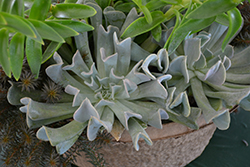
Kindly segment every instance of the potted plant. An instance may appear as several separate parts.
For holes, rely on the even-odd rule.
[[[82,32],[73,38],[68,38],[69,42],[53,54],[48,54],[48,57],[54,56],[46,62],[45,74],[42,67],[41,73],[49,79],[48,86],[44,86],[43,90],[38,90],[31,92],[24,92],[17,82],[12,82],[8,94],[8,101],[13,105],[24,105],[20,109],[26,116],[27,125],[31,128],[39,128],[36,134],[39,139],[50,142],[52,146],[56,146],[58,153],[63,154],[74,144],[85,129],[87,129],[87,137],[91,141],[96,139],[98,132],[108,131],[118,142],[125,130],[131,137],[135,150],[139,150],[139,139],[143,138],[147,144],[152,145],[152,141],[145,130],[149,126],[162,129],[162,121],[167,119],[194,129],[198,129],[200,125],[208,124],[212,121],[219,129],[227,129],[230,122],[229,110],[236,105],[248,106],[248,97],[250,89],[248,80],[242,79],[249,73],[245,70],[243,76],[236,74],[247,62],[247,50],[234,54],[233,47],[228,44],[241,27],[242,19],[239,11],[235,8],[241,1],[212,0],[204,1],[179,0],[123,1],[73,1],[68,5],[83,4],[96,11],[97,13],[84,21],[93,26],[94,30],[90,32]],[[56,128],[50,125],[65,119],[64,125]],[[208,130],[211,136],[215,128],[212,125]],[[204,117],[205,122],[198,124],[198,118]],[[51,23],[59,20],[51,18]],[[139,15],[137,10],[144,12]],[[62,86],[65,92],[60,91]],[[184,165],[181,161],[178,165]],[[134,160],[129,162],[134,164]],[[37,0],[34,4],[41,1]]]

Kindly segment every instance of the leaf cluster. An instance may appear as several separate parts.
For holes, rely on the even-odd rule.
[[[231,44],[235,46],[241,46],[245,47],[250,45],[250,5],[248,1],[245,1],[237,7],[241,13],[242,17],[243,17],[244,23],[242,28],[240,32],[234,39]]]
[[[38,77],[41,64],[48,60],[55,51],[70,37],[78,35],[79,32],[92,30],[94,28],[80,20],[94,15],[96,12],[93,8],[86,5],[69,3],[71,1],[66,1],[63,3],[54,3],[50,0],[1,0],[0,4],[0,63],[7,76],[11,77],[11,73],[17,81],[20,78],[24,56],[26,56],[32,73]],[[45,39],[50,41],[45,50],[41,49]]]
[[[165,47],[170,54],[174,52],[186,36],[199,31],[209,26],[215,21],[219,23],[224,25],[229,26],[228,32],[226,38],[225,36],[222,46],[223,51],[226,46],[238,31],[241,28],[242,20],[239,10],[235,7],[244,0],[208,0],[206,1],[194,0],[134,0],[132,1],[137,5],[144,15],[135,20],[132,24],[130,24],[124,32],[121,37],[124,38],[130,37],[134,37],[144,33],[150,31],[152,35],[156,41],[160,41],[161,38],[162,26],[161,24],[170,21],[171,19],[175,19],[175,25],[168,39],[165,43],[164,49]]]
[[[87,160],[92,164],[96,166],[106,166],[106,163],[104,159],[102,154],[98,153],[98,149],[105,144],[110,143],[111,137],[106,133],[100,133],[95,141],[91,142],[87,140],[86,133],[84,133],[79,138],[76,144],[63,155],[59,155],[54,147],[51,146],[49,142],[45,142],[37,139],[36,134],[37,129],[29,129],[26,123],[26,118],[25,114],[20,112],[19,109],[20,106],[13,106],[8,103],[7,98],[7,91],[9,86],[8,81],[16,82],[13,79],[7,78],[6,81],[1,81],[0,90],[0,161],[4,162],[3,166],[16,166],[20,167],[27,166],[34,167],[32,166],[50,167],[48,166],[63,167],[70,167],[72,163],[76,162],[76,156],[81,154],[83,151],[87,156]],[[49,126],[55,127],[66,123],[62,121]],[[47,81],[43,75],[39,75],[44,77],[41,80]],[[0,79],[5,76],[1,75]]]

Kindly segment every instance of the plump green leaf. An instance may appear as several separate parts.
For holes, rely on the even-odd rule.
[[[16,80],[18,80],[21,74],[23,62],[24,52],[24,41],[25,37],[24,35],[20,33],[16,33],[12,38],[10,44],[9,52],[10,56],[10,64],[13,75]]]
[[[76,3],[78,1],[76,0],[65,0],[64,3]]]
[[[3,22],[0,22],[0,27],[8,27],[14,29],[14,30],[19,32],[25,35],[30,36],[36,38],[36,35],[30,26],[30,25],[27,24],[22,17],[17,16],[9,14],[4,12],[0,12],[0,14],[4,19],[6,22],[6,24],[3,24]]]
[[[14,14],[18,15],[22,17],[24,16],[24,4],[23,0],[16,0],[12,9],[12,14]]]
[[[122,3],[115,6],[114,5],[115,10],[122,11],[123,12],[127,12],[128,13],[133,7],[137,7],[136,6],[133,2],[129,2],[127,3]]]
[[[61,37],[65,38],[74,36],[79,35],[79,33],[75,31],[75,30],[64,25],[60,24],[56,22],[50,21],[46,21],[45,23],[55,30]]]
[[[39,73],[42,60],[42,49],[41,44],[28,37],[26,40],[26,55],[28,62],[28,63],[33,74],[37,76],[35,77],[38,77]]]
[[[42,38],[32,23],[28,21],[28,19],[21,18],[24,22],[30,26],[30,27],[34,32],[36,37],[30,37],[29,35],[30,38],[34,40],[43,45],[44,43]]]
[[[175,5],[181,3],[182,0],[160,0],[160,1],[170,4]]]
[[[47,15],[51,5],[51,0],[35,0],[31,8],[29,18],[32,19],[44,21],[47,17]]]
[[[220,14],[216,16],[216,20],[215,21],[223,25],[228,26],[229,26],[229,21],[228,16],[224,13],[222,14]]]
[[[7,22],[1,14],[0,17],[0,25],[7,25]]]
[[[60,49],[59,48],[62,44],[63,43],[54,42],[52,41],[48,46],[44,52],[42,58],[43,56],[42,61],[42,63],[46,62],[51,56],[52,58],[52,56],[56,50]]]
[[[0,31],[0,63],[5,73],[8,77],[11,77],[11,72],[9,56],[8,49],[9,32],[8,31],[6,28],[2,28]]]
[[[146,5],[146,6],[148,9],[148,10],[152,11],[158,9],[167,5],[167,3],[159,0],[153,0],[149,1]]]
[[[96,14],[96,13],[95,9],[89,6],[81,4],[57,4],[52,8],[52,12],[53,16],[57,17],[58,18],[85,18],[90,17]]]
[[[151,14],[147,7],[146,6],[142,6],[141,9],[148,23],[151,24],[153,19],[152,18]]]
[[[228,14],[229,22],[229,26],[228,31],[225,38],[224,39],[222,45],[222,49],[224,52],[224,48],[225,49],[227,45],[237,32],[241,27],[242,25],[242,19],[240,11],[236,8],[233,9],[227,12]]]
[[[103,9],[110,5],[111,1],[112,0],[95,0],[102,9]]]
[[[14,4],[15,0],[4,0],[2,4],[2,6],[1,11],[4,12],[10,13]]]
[[[216,17],[210,17],[212,18],[202,19],[190,19],[183,24],[174,31],[173,35],[168,48],[169,54],[174,53],[172,52],[176,49],[186,36],[187,35],[192,31],[198,31],[205,28],[214,22],[214,21]]]
[[[41,21],[30,19],[29,20],[34,26],[40,35],[43,39],[48,39],[56,42],[63,43],[65,42],[63,38],[64,37],[62,37],[52,28],[43,22]]]
[[[152,35],[157,42],[160,42],[162,33],[162,30],[161,25],[159,25],[152,30],[151,31]]]
[[[151,30],[156,27],[167,19],[165,18],[164,14],[160,11],[155,11],[151,13],[153,20],[151,24],[147,23],[146,18],[144,17],[139,18],[129,25],[127,29],[124,32],[121,37],[124,38],[130,37],[134,37],[138,35],[142,34]]]
[[[180,12],[176,10],[173,10],[173,11],[175,14],[176,19],[174,28],[173,28],[172,32],[173,32],[177,29],[181,22],[181,19]],[[169,43],[173,35],[173,33],[171,33],[166,42],[164,46],[164,48],[168,48],[169,47]],[[185,34],[187,33],[185,32],[184,32]]]
[[[59,23],[70,28],[71,28],[79,33],[85,32],[87,31],[91,31],[95,29],[92,26],[82,22],[70,20],[53,20],[53,22]]]
[[[207,0],[200,6],[191,12],[187,17],[188,18],[196,19],[200,19],[209,18],[225,12],[228,11],[233,8],[237,6],[242,0]]]

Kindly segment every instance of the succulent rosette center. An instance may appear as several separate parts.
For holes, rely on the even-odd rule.
[[[166,100],[168,96],[168,92],[161,82],[171,79],[171,75],[163,75],[158,78],[152,79],[145,74],[141,72],[141,65],[143,60],[136,63],[131,63],[132,42],[131,37],[119,42],[117,35],[118,31],[117,27],[109,26],[107,31],[100,25],[99,32],[99,36],[104,36],[109,43],[103,40],[98,41],[96,53],[95,62],[92,60],[92,56],[88,54],[83,57],[79,50],[74,54],[71,64],[66,64],[63,58],[56,52],[53,57],[56,63],[49,66],[46,70],[47,75],[56,83],[64,87],[66,93],[73,96],[73,101],[64,102],[60,102],[52,104],[36,102],[26,97],[20,100],[25,106],[20,109],[27,114],[27,119],[28,125],[37,127],[55,122],[63,119],[73,117],[74,120],[60,128],[51,128],[46,126],[42,126],[36,134],[39,139],[50,141],[52,145],[56,146],[59,153],[65,152],[76,140],[83,130],[87,127],[87,136],[90,141],[95,139],[100,128],[105,129],[117,140],[119,140],[124,130],[127,130],[130,134],[136,150],[139,150],[138,139],[143,138],[150,146],[152,143],[144,128],[148,125],[158,128],[162,128],[161,119],[168,119],[168,115],[165,109],[165,104],[157,103],[159,99]]]

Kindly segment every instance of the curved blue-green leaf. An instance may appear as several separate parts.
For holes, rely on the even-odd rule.
[[[29,18],[32,19],[44,21],[47,17],[48,12],[50,9],[51,4],[51,0],[35,0],[32,6],[30,11]]]
[[[24,52],[24,42],[25,36],[20,33],[16,33],[12,38],[10,44],[9,50],[10,60],[10,64],[13,75],[16,80],[18,80],[21,74],[23,62]]]
[[[166,20],[166,18],[162,12],[160,11],[155,11],[151,13],[151,15],[153,19],[152,23],[149,24],[146,19],[147,18],[143,17],[139,18],[129,25],[126,30],[125,30],[121,36],[121,37],[125,39],[125,38],[130,37],[134,37],[149,31],[153,29]]]
[[[6,28],[2,28],[0,31],[0,64],[2,67],[5,73],[8,77],[11,77],[11,72],[10,61],[8,49],[9,45],[8,43],[9,39],[9,32]]]
[[[81,4],[73,4],[70,3],[66,4],[59,4],[55,5],[52,9],[52,14],[57,18],[87,18],[92,16],[96,14],[96,13],[95,9],[89,6]]]
[[[203,19],[213,17],[219,14],[221,14],[225,12],[230,10],[238,5],[242,0],[207,0],[201,5],[197,8],[187,15],[187,18],[198,19]]]
[[[46,127],[44,126],[39,129],[37,133],[37,137],[40,139],[49,141],[47,140],[49,140],[52,146],[55,146],[60,143],[68,140],[72,138],[80,132],[81,132],[86,128],[87,124],[88,123],[80,123],[74,120],[69,123],[59,128],[54,128]]]
[[[33,74],[37,77],[38,77],[40,69],[40,68],[42,61],[42,48],[41,44],[28,37],[26,40],[26,55],[28,63]]]
[[[222,50],[224,51],[227,45],[230,41],[235,35],[241,27],[242,25],[242,19],[240,11],[236,8],[233,9],[227,12],[228,14],[229,22],[229,26],[228,31],[223,41],[222,46]]]
[[[138,122],[138,121],[135,120],[137,119],[132,118],[130,120],[129,118],[128,126],[129,124],[129,129],[128,131],[132,139],[133,144],[135,148],[138,152],[139,148],[139,146],[138,142],[140,138],[143,138],[145,142],[149,145],[152,145],[153,144],[150,138],[144,129]]]

